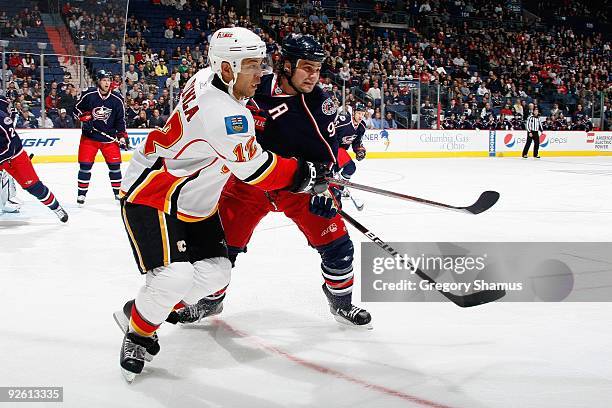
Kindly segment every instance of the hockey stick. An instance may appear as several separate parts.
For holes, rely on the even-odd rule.
[[[346,193],[348,197],[352,202],[355,207],[358,211],[362,211],[364,207],[364,203],[359,204],[355,198],[352,195],[351,191],[347,188],[345,188]]]
[[[354,205],[358,211],[362,211],[364,207],[364,203],[359,204],[349,191],[349,197]]]
[[[476,306],[487,303],[493,302],[505,296],[505,290],[486,290],[465,295],[456,295],[446,291],[438,290],[442,295],[458,306],[463,308]],[[347,222],[358,230],[389,254],[393,256],[398,255],[398,252],[388,244],[382,240],[364,226],[342,210],[337,211]],[[437,283],[436,281],[418,268],[414,268],[415,274],[422,279],[433,284]]]
[[[120,150],[128,151],[132,151],[135,149],[131,146],[125,148],[125,149],[121,147],[122,146],[118,138],[112,136],[105,132],[100,130],[94,126],[92,126],[92,129],[99,133],[108,138],[113,142],[117,143],[120,147],[122,149]]]
[[[386,196],[420,203],[438,208],[473,214],[479,214],[489,209],[498,201],[500,194],[495,191],[485,191],[480,196],[472,205],[464,207],[450,205],[404,194],[378,188],[360,184],[353,183],[349,181],[328,177],[326,178],[330,183],[339,185]]]

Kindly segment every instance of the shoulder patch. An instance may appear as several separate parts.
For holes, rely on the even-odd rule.
[[[343,121],[342,122],[346,120],[346,116],[342,114],[341,113],[338,117],[339,121]]]
[[[248,123],[247,118],[243,115],[235,115],[233,116],[228,116],[224,118],[226,129],[228,135],[242,133],[248,133]]]
[[[11,125],[13,122],[11,118],[7,116],[7,117],[4,118],[4,124],[9,125]]]
[[[323,113],[326,115],[332,115],[336,113],[337,109],[335,104],[332,98],[327,98],[322,104],[321,108]]]

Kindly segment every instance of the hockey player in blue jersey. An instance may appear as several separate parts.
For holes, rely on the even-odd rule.
[[[21,140],[15,130],[10,103],[6,98],[0,96],[0,171],[6,171],[22,188],[35,197],[43,204],[53,211],[62,222],[67,222],[68,215],[58,202],[54,195],[39,179],[32,165],[30,158],[23,148]]]
[[[112,74],[104,70],[99,70],[96,75],[97,86],[84,90],[75,106],[73,114],[82,124],[82,134],[80,142],[78,156],[79,166],[77,203],[83,205],[88,191],[92,168],[98,150],[100,150],[108,166],[111,185],[115,198],[119,201],[119,191],[121,183],[121,157],[120,148],[125,149],[129,148],[129,141],[126,129],[124,100],[120,94],[110,89]]]
[[[352,115],[339,114],[335,125],[336,133],[339,143],[337,170],[338,176],[345,180],[349,180],[356,171],[356,167],[355,163],[348,154],[348,150],[352,147],[352,149],[355,154],[357,161],[363,160],[366,156],[366,150],[362,142],[362,138],[365,133],[366,127],[363,119],[365,115],[366,107],[361,103],[356,103]],[[352,196],[348,190],[340,186],[338,188],[342,193],[343,197],[350,197],[359,211],[363,209],[363,202]]]
[[[370,328],[371,315],[365,310],[352,304],[354,248],[343,220],[337,212],[336,202],[328,192],[319,195],[295,194],[285,191],[259,191],[232,176],[225,186],[219,204],[219,210],[226,235],[230,259],[234,262],[239,253],[244,252],[256,226],[270,212],[282,212],[296,224],[311,246],[317,250],[321,257],[321,271],[324,282],[322,287],[329,303],[331,313],[338,322],[355,327]],[[337,108],[333,99],[318,86],[320,72],[325,53],[320,44],[310,35],[291,34],[285,39],[282,49],[282,57],[275,73],[263,76],[252,102],[254,106],[253,115],[258,128],[257,141],[266,149],[286,157],[296,157],[304,160],[329,163],[331,167],[337,163],[338,145],[334,123],[336,118]],[[198,304],[183,308],[171,314],[170,320],[186,323],[196,321],[204,317],[220,313],[225,293],[223,289],[201,300]]]

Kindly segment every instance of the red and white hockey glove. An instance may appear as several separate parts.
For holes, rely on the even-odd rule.
[[[127,132],[118,132],[116,135],[119,145],[119,147],[123,150],[129,150],[130,147],[129,142],[129,138]]]
[[[355,151],[357,161],[359,161],[363,160],[366,156],[366,150],[364,146],[362,145],[355,147],[354,149],[354,153]]]
[[[246,106],[251,112],[254,120],[256,131],[261,132],[263,132],[265,128],[266,122],[268,118],[268,113],[267,115],[266,111],[260,109],[252,105],[248,105]]]
[[[88,122],[92,120],[93,118],[92,112],[90,111],[82,113],[78,118],[80,122]]]

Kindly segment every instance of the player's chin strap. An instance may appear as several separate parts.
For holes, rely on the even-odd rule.
[[[287,79],[288,84],[293,88],[293,90],[299,94],[303,93],[293,84],[292,77],[293,75],[294,65],[296,68],[299,61],[298,59],[295,64],[295,66],[293,62],[289,61],[291,67],[287,75],[287,72],[284,66],[283,65],[282,75]]]

